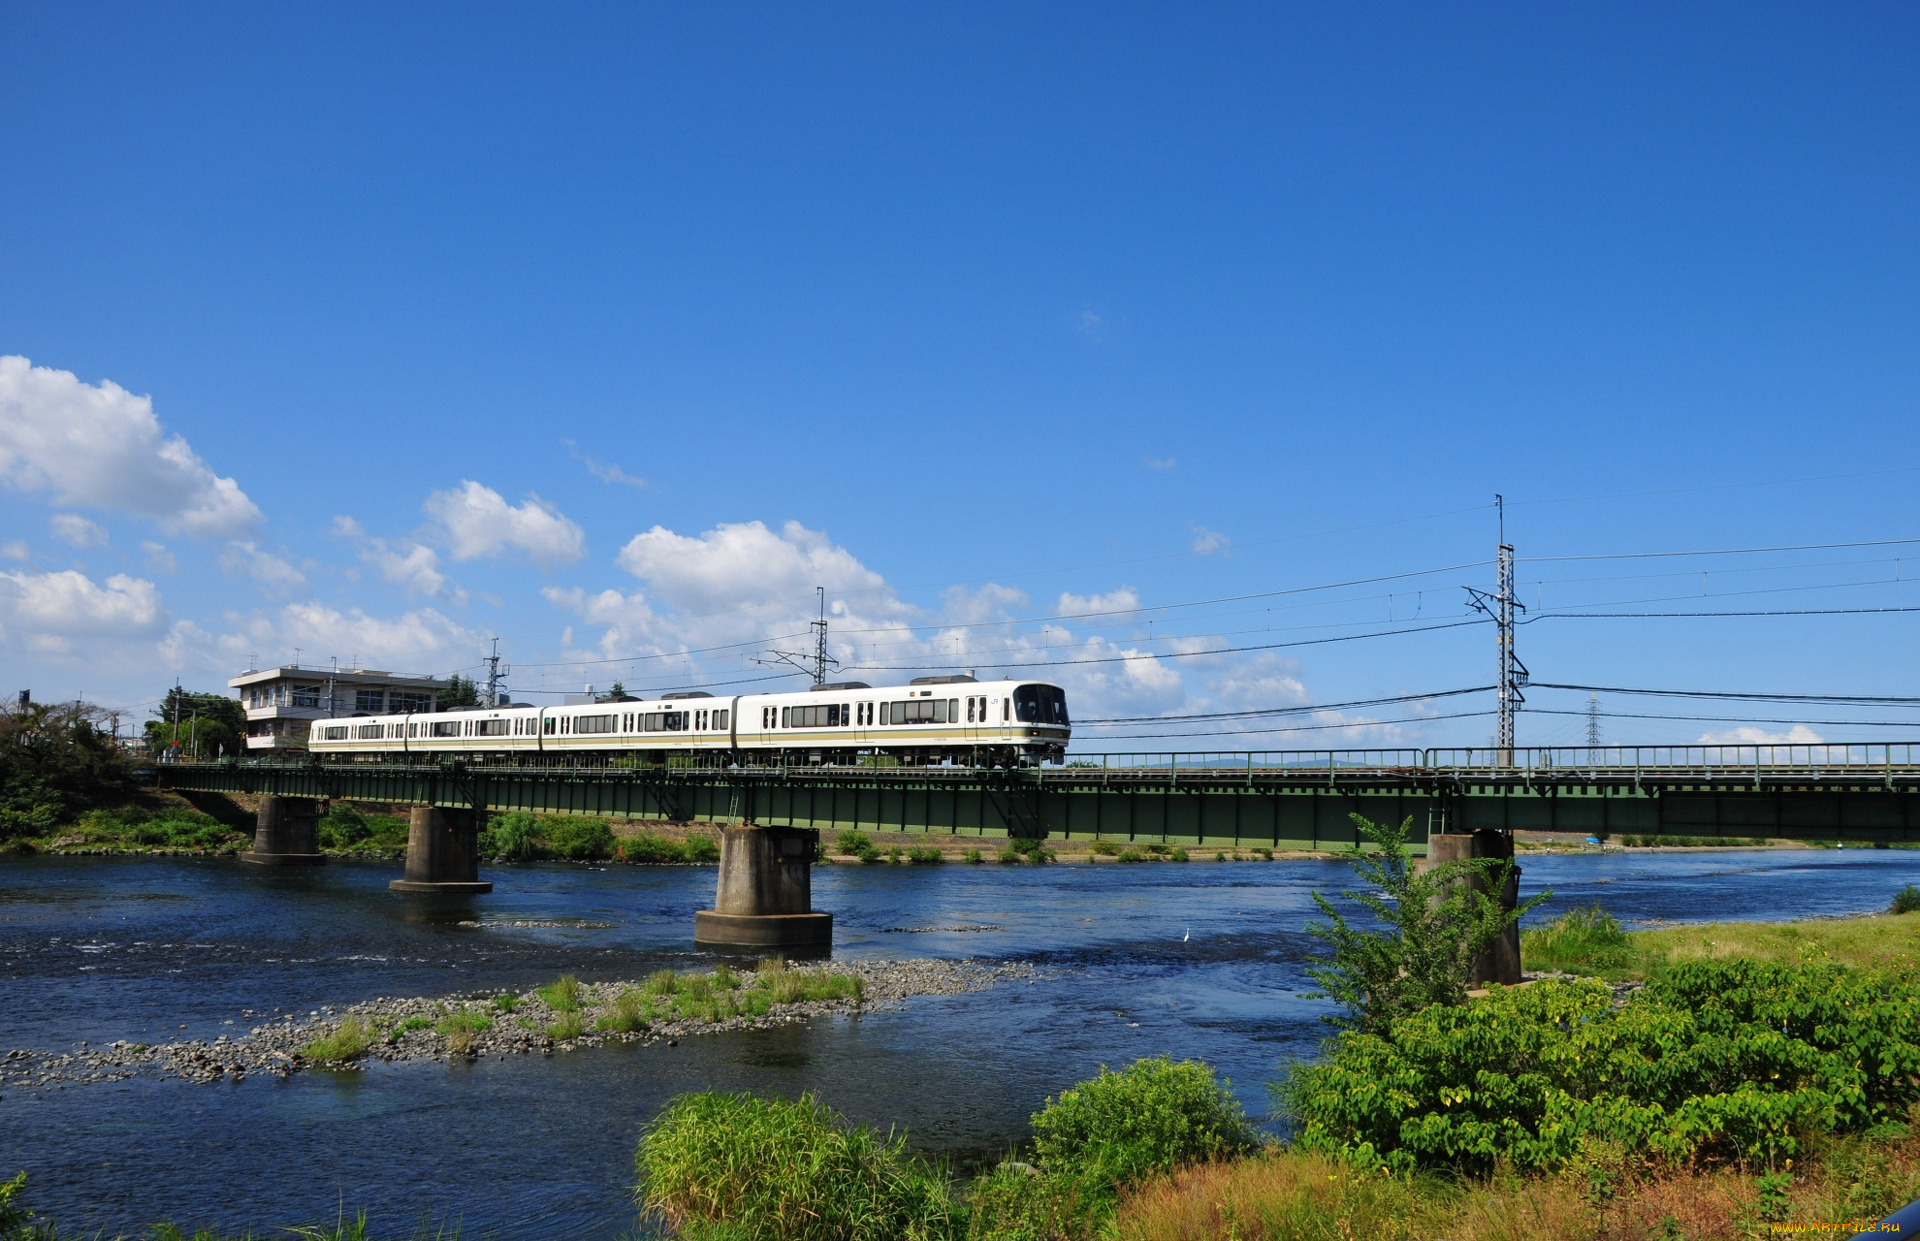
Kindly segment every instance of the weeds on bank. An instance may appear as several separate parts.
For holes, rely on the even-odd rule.
[[[1544,924],[1521,932],[1521,953],[1526,969],[1597,974],[1612,978],[1641,964],[1641,955],[1634,950],[1622,925],[1611,915],[1596,905],[1571,910]]]
[[[492,1028],[492,1018],[482,1011],[462,1009],[444,1016],[434,1026],[436,1032],[446,1037],[449,1054],[465,1055],[471,1052],[476,1037]]]
[[[319,1062],[345,1062],[364,1055],[373,1042],[373,1033],[359,1015],[349,1015],[338,1024],[330,1034],[314,1039],[300,1049],[300,1055],[306,1059]]]
[[[543,1002],[556,1011],[564,1013],[573,1012],[579,1008],[581,1000],[581,986],[576,975],[563,974],[555,982],[536,988],[536,993]]]
[[[645,832],[617,838],[606,820],[580,816],[548,815],[514,812],[490,817],[477,842],[483,859],[500,862],[529,862],[549,859],[586,862],[610,860],[636,864],[710,864],[719,860],[718,844],[709,836],[693,836],[680,840]]]

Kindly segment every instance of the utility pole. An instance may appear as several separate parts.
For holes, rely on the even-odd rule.
[[[1497,585],[1494,595],[1468,586],[1471,606],[1492,618],[1496,624],[1497,657],[1496,694],[1497,724],[1495,742],[1497,766],[1512,767],[1515,744],[1515,714],[1525,700],[1522,691],[1530,675],[1515,653],[1515,612],[1526,610],[1516,597],[1514,548],[1504,539],[1504,498],[1496,493],[1496,508],[1499,519],[1499,540],[1496,559]]]
[[[328,683],[328,717],[334,719],[337,715],[336,691],[337,685],[337,670],[338,663],[337,656],[331,657],[330,672]]]
[[[176,755],[179,747],[180,711],[180,682],[177,677],[173,703],[172,740]]]
[[[1586,737],[1588,749],[1598,749],[1601,745],[1600,712],[1596,694],[1592,694],[1587,705]]]
[[[828,625],[825,612],[824,587],[820,585],[817,589],[819,600],[819,618],[813,625],[816,631],[815,654],[814,685],[816,689],[826,684]]]
[[[501,659],[498,649],[499,637],[492,638],[492,652],[487,660],[489,671],[486,686],[485,705],[490,708],[500,705],[500,684],[505,674],[510,672],[510,667],[503,673],[501,665]]]

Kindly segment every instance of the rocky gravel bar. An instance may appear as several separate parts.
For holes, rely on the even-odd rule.
[[[789,968],[796,984],[835,978],[858,979],[859,995],[772,1003],[764,1013],[741,1012],[708,1020],[698,1015],[702,997],[746,996],[757,975],[741,973],[737,987],[714,986],[714,973],[676,976],[698,994],[694,999],[648,991],[653,979],[580,984],[572,1008],[549,1003],[554,988],[544,987],[516,995],[492,992],[429,998],[377,998],[352,1005],[322,1007],[298,1020],[292,1013],[251,1028],[245,1035],[147,1045],[122,1040],[56,1054],[16,1048],[0,1056],[0,1091],[64,1089],[67,1084],[124,1080],[141,1072],[202,1083],[243,1080],[252,1073],[284,1078],[308,1069],[355,1070],[376,1062],[473,1059],[485,1056],[564,1052],[611,1042],[676,1043],[683,1037],[794,1024],[818,1015],[895,1008],[914,997],[965,994],[1011,984],[1035,985],[1045,974],[1029,964],[964,960],[913,959]],[[364,1049],[332,1059],[316,1058],[313,1046],[356,1024],[366,1034]],[[636,1000],[644,1003],[643,1015],[634,1015]]]

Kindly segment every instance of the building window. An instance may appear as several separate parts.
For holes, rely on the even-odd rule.
[[[354,709],[359,712],[371,713],[381,713],[385,706],[385,691],[361,689],[354,693]]]
[[[387,695],[387,709],[389,714],[403,714],[426,713],[432,710],[432,699],[430,694],[396,691],[389,691]]]
[[[292,687],[291,706],[318,709],[326,706],[327,702],[323,687],[310,685],[299,685]]]

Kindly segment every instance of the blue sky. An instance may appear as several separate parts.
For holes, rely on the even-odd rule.
[[[0,354],[28,360],[0,370],[0,659],[21,687],[138,709],[174,680],[213,688],[255,660],[469,671],[497,633],[523,699],[597,686],[782,685],[753,655],[800,646],[816,583],[827,586],[847,674],[879,683],[934,669],[1046,664],[1088,720],[1324,706],[1280,718],[1105,727],[1111,746],[1484,744],[1489,695],[1349,708],[1328,705],[1488,684],[1494,639],[1466,620],[1464,585],[1490,586],[1498,491],[1531,611],[1761,611],[1920,606],[1920,531],[1920,351],[1920,18],[1907,6],[991,7],[64,6],[0,1]],[[1920,612],[1535,621],[1518,644],[1536,679],[1557,684],[1913,696]],[[1674,702],[1604,694],[1608,741],[1689,741],[1704,736],[1914,737],[1911,707]],[[1522,742],[1578,740],[1586,692],[1534,690]],[[1780,547],[1809,550],[1593,561],[1542,558]]]

